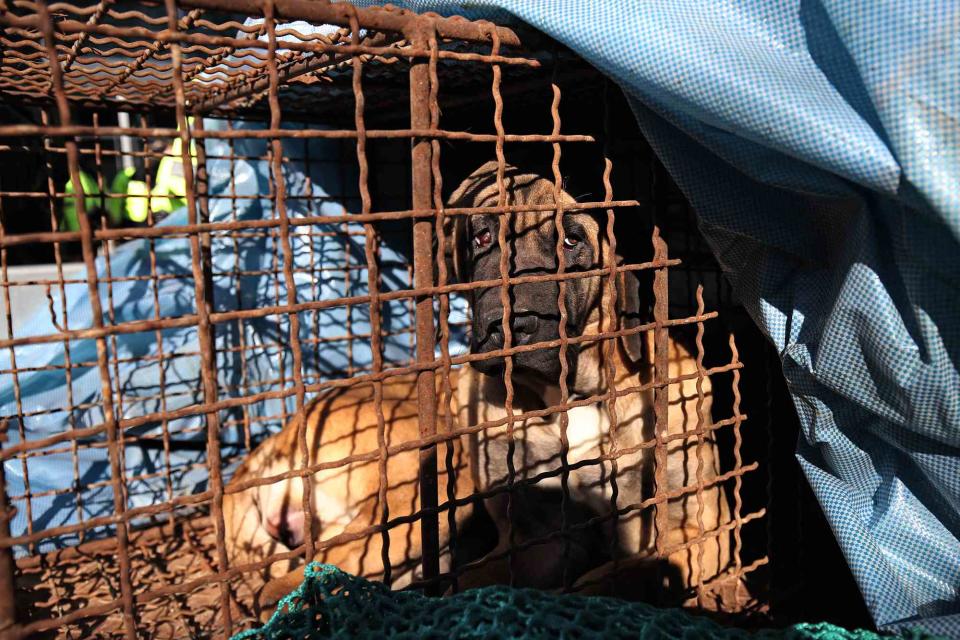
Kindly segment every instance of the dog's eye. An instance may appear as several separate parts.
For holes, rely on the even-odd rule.
[[[577,235],[573,234],[565,234],[564,240],[564,244],[565,248],[570,249],[574,249],[580,244],[581,240]]]
[[[474,235],[473,240],[475,248],[481,249],[490,245],[492,241],[492,235],[490,229],[480,229]]]

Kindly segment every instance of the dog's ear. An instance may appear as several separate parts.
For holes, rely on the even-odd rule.
[[[443,256],[439,255],[439,242],[435,242],[435,254],[438,266],[441,259],[446,267],[446,278],[447,284],[461,282],[465,272],[465,253],[463,244],[466,231],[465,216],[454,215],[444,217],[442,229],[443,239]],[[439,282],[439,278],[435,276],[435,282]]]
[[[465,229],[463,216],[444,216],[441,231],[443,242],[441,247],[440,239],[435,234],[433,244],[434,266],[434,283],[440,285],[440,264],[445,265],[446,285],[460,282],[464,269],[462,262],[463,251],[461,245]],[[441,344],[443,323],[437,322],[435,328],[436,332],[435,339],[437,344]]]
[[[434,252],[436,269],[434,275],[434,282],[439,282],[439,267],[442,263],[446,268],[446,284],[461,282],[469,280],[467,234],[469,220],[466,215],[444,215],[441,232],[443,241],[441,252],[440,238],[434,237]],[[458,186],[447,200],[446,208],[472,208],[478,206],[483,192],[491,183],[496,184],[497,162],[488,162],[477,169]],[[437,343],[441,338],[440,333],[441,325],[437,323]]]
[[[444,255],[436,258],[444,260],[447,268],[447,283],[463,281],[466,276],[466,248],[464,244],[468,225],[468,217],[461,215],[445,215],[443,222]],[[476,206],[476,197],[483,184],[482,176],[477,176],[479,170],[463,181],[451,195],[447,202],[447,208],[468,208]],[[493,172],[497,171],[494,165]]]
[[[642,284],[635,271],[624,271],[619,273],[616,280],[618,285],[617,298],[621,329],[632,329],[644,323],[649,314],[648,305],[648,297],[641,292]],[[643,332],[639,332],[623,336],[621,339],[623,347],[629,359],[635,363],[643,361],[645,354],[645,342]]]
[[[495,202],[498,162],[489,161],[474,170],[453,192],[447,202],[447,208],[474,208],[482,206],[484,202],[493,198]],[[467,272],[467,243],[468,216],[460,215],[445,216],[443,228],[445,243],[443,258],[447,265],[448,281],[462,281],[470,276]],[[507,180],[516,173],[517,169],[507,163],[504,167],[504,175]]]

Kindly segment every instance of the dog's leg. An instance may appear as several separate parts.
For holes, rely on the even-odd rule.
[[[698,584],[707,584],[727,568],[729,548],[726,539],[730,534],[722,533],[716,537],[706,536],[701,540],[699,528],[694,525],[667,531],[665,544],[667,549],[676,548],[667,558],[657,558],[651,551],[612,561],[582,576],[575,584],[573,590],[582,595],[616,596],[628,600],[640,600],[656,604],[674,606],[682,603],[698,605],[696,596]],[[721,600],[727,597],[722,594],[711,594],[703,604],[710,608],[710,600]]]
[[[262,522],[262,515],[254,499],[256,489],[249,489],[244,491],[225,494],[223,502],[223,510],[225,525],[225,546],[231,566],[238,566],[257,563],[274,554],[289,550],[267,531]],[[248,585],[255,592],[264,582],[288,573],[292,565],[289,561],[277,561],[253,574],[247,573],[242,574],[252,578]]]
[[[510,574],[509,557],[506,553],[510,544],[498,544],[498,546],[485,557],[478,562],[476,567],[468,569],[459,575],[457,581],[459,591],[463,591],[497,584],[506,585],[510,583]]]
[[[572,591],[580,595],[616,597],[630,601],[641,601],[657,604],[672,604],[678,601],[683,592],[683,585],[679,570],[668,561],[657,558],[650,551],[643,554],[611,561],[583,575],[574,583]]]
[[[496,526],[498,543],[476,566],[466,571],[458,577],[458,586],[461,591],[497,584],[510,584],[511,569],[508,551],[511,545],[511,529],[508,518],[508,495],[501,493],[488,498],[484,500],[484,506]]]
[[[736,609],[735,599],[748,593],[741,580],[731,580],[720,588],[710,588],[710,584],[722,576],[730,567],[730,531],[722,531],[718,533],[707,528],[705,536],[701,537],[699,527],[692,525],[668,532],[667,549],[686,546],[670,553],[668,560],[678,573],[687,595],[686,605],[703,607],[707,609]],[[698,586],[707,586],[702,601],[698,598]]]
[[[560,521],[549,509],[537,508],[538,494],[525,495],[521,489],[514,492],[514,525],[510,527],[507,509],[507,494],[500,494],[484,501],[498,531],[498,544],[477,566],[466,571],[460,576],[458,586],[463,590],[497,584],[514,584],[519,587],[554,589],[564,586],[564,579],[571,581],[577,578],[588,566],[592,566],[589,554],[590,541],[568,532],[566,541],[554,535],[560,528]],[[511,554],[511,548],[517,549]]]
[[[458,578],[458,586],[460,591],[495,585],[508,585],[512,582],[519,587],[545,589],[552,589],[562,586],[562,541],[555,539],[536,544],[515,552],[511,559],[510,548],[522,545],[525,541],[523,535],[517,535],[511,543],[509,537],[503,537],[495,549],[491,552],[474,567],[463,572]]]

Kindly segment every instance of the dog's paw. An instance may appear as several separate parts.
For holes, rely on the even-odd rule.
[[[292,591],[300,583],[289,580],[285,575],[283,577],[271,580],[264,585],[257,595],[256,602],[256,610],[259,617],[262,622],[268,621],[275,611],[281,599]]]
[[[643,601],[659,605],[676,604],[681,599],[682,589],[681,583],[677,570],[666,561],[643,555],[612,561],[585,574],[578,579],[573,586],[572,591],[581,595],[602,596],[615,596],[628,601]]]

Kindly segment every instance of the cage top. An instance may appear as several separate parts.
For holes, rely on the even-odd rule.
[[[132,110],[174,108],[180,100],[189,113],[219,115],[267,111],[270,82],[277,82],[286,113],[304,113],[313,118],[329,113],[352,113],[352,106],[344,108],[344,97],[352,99],[352,59],[358,56],[364,62],[363,77],[378,89],[386,104],[375,105],[384,109],[409,89],[405,71],[411,60],[426,56],[433,36],[445,79],[465,81],[477,76],[475,63],[500,63],[531,70],[540,65],[535,56],[519,54],[521,42],[515,31],[486,22],[419,14],[393,7],[357,8],[347,3],[312,0],[169,0],[164,4],[104,0],[74,4],[36,0],[0,0],[0,99],[12,103],[53,103],[60,85],[69,104],[95,108],[125,106]],[[60,70],[55,74],[50,61],[55,59]]]

